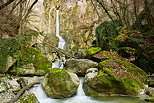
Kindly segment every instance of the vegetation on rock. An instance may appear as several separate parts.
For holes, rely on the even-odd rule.
[[[45,76],[45,78],[43,82],[43,86],[45,90],[45,91],[49,97],[56,98],[64,98],[73,96],[76,92],[77,88],[79,84],[79,80],[78,82],[75,82],[71,79],[73,79],[67,71],[62,69],[54,69],[54,68],[50,70]]]
[[[91,80],[87,80],[86,85],[88,86],[85,86],[85,91],[87,95],[97,96],[108,95],[120,94],[129,95],[138,95],[138,92],[139,90],[144,88],[144,84],[146,81],[147,76],[145,72],[133,64],[127,61],[122,60],[118,59],[114,59],[110,58],[110,59],[105,60],[99,63],[100,68],[103,68],[99,70],[98,75]]]

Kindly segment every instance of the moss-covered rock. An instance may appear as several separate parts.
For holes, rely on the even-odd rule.
[[[77,75],[70,73],[69,74],[66,70],[60,69],[51,69],[45,76],[43,83],[43,87],[47,95],[52,98],[64,98],[73,96],[76,92],[77,88],[79,84],[79,80],[77,76]]]
[[[91,68],[95,67],[94,68],[98,66],[98,63],[88,59],[67,59],[64,67],[67,71],[75,73],[79,75],[85,75],[87,69]]]
[[[29,94],[23,96],[19,99],[19,103],[39,103],[39,102],[36,97],[33,93],[29,93]]]
[[[120,94],[129,95],[138,95],[138,92],[139,90],[144,88],[144,82],[146,81],[147,77],[146,73],[142,70],[133,64],[127,61],[122,60],[118,59],[108,59],[99,63],[99,65],[102,69],[99,72],[97,76],[90,80],[87,80],[85,83],[84,89],[87,95],[99,96],[106,95]]]
[[[111,51],[101,51],[93,55],[93,58],[97,58],[98,59],[103,60],[111,58],[121,58],[121,59],[123,58],[116,53],[117,52]]]
[[[100,47],[92,47],[88,49],[87,48],[85,55],[85,57],[89,57],[93,55],[94,54],[98,53],[101,49]]]
[[[49,68],[52,66],[52,63],[48,60],[49,59],[42,56],[45,55],[34,48],[30,47],[32,48],[28,48],[22,51],[21,50],[19,55],[19,53],[17,54],[18,56],[17,58],[18,60],[16,64],[17,65],[14,65],[12,69],[11,68],[9,72],[14,74],[21,75],[44,75],[45,73],[48,69]]]

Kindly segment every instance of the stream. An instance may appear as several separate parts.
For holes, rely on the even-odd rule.
[[[48,97],[44,91],[41,85],[41,84],[36,85],[28,91],[30,91],[30,92],[35,94],[37,98],[40,103],[146,103],[146,102],[141,100],[137,98],[124,96],[120,96],[116,97],[112,96],[111,98],[111,96],[99,97],[94,97],[86,96],[84,92],[82,87],[83,85],[84,78],[82,77],[78,78],[80,79],[80,83],[77,90],[76,95],[72,97],[64,99],[53,99]],[[59,10],[56,10],[56,35],[59,39],[59,41],[58,48],[63,49],[65,48],[66,43],[64,39],[60,35],[59,14]],[[63,62],[61,60],[57,60],[52,64],[52,68],[58,68],[63,69]]]
[[[83,84],[83,80],[85,79],[81,78],[80,79],[80,85],[78,87],[76,95],[72,97],[64,99],[52,99],[47,96],[44,91],[41,85],[41,84],[36,85],[28,91],[30,91],[30,92],[35,94],[37,98],[40,103],[148,103],[146,102],[134,97],[122,96],[110,96],[98,97],[94,97],[86,96],[82,88]]]

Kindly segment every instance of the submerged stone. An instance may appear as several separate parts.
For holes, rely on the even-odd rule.
[[[60,69],[51,69],[45,76],[45,77],[42,84],[45,91],[48,96],[52,98],[65,98],[73,96],[76,92],[77,88],[79,84],[79,79],[76,74],[67,72],[66,70]]]

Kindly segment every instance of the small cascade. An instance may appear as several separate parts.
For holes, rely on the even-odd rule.
[[[76,96],[85,96],[85,94],[82,87],[83,87],[84,78],[82,77],[78,78],[80,79],[80,85],[78,87]]]
[[[40,103],[58,103],[61,101],[57,99],[52,99],[47,96],[42,87],[41,84],[38,84],[36,85],[28,91],[32,92],[30,93],[34,93]]]

